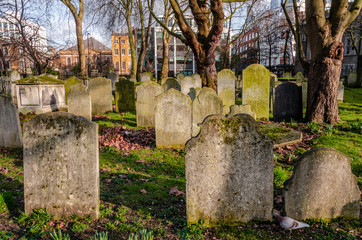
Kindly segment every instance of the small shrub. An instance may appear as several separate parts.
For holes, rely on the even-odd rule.
[[[71,231],[76,233],[80,233],[85,231],[88,227],[85,223],[79,222],[74,222],[71,228]]]
[[[140,230],[138,234],[131,234],[129,235],[128,240],[152,240],[154,239],[153,232],[151,231],[149,232],[145,229],[141,229],[143,230]]]
[[[25,235],[24,237],[36,238],[40,239],[42,235],[47,235],[49,227],[48,224],[52,219],[52,217],[46,210],[40,209],[34,209],[32,213],[29,215],[24,214],[26,213],[22,213],[18,218],[18,223],[26,228],[25,231]]]
[[[330,124],[326,125],[326,127],[324,128],[324,132],[329,136],[331,136],[335,131],[334,126]]]
[[[58,230],[58,234],[55,230],[51,233],[50,232],[50,236],[54,239],[52,240],[70,240],[70,238],[68,234],[64,234],[64,236],[59,228]]]
[[[283,187],[284,182],[288,179],[289,175],[286,169],[285,171],[282,167],[279,166],[274,168],[274,186],[277,187]]]
[[[311,123],[307,123],[308,131],[312,133],[320,133],[321,131],[321,129],[318,123],[314,122],[309,122]]]
[[[99,233],[97,231],[93,239],[94,240],[108,240],[108,232],[103,232]]]

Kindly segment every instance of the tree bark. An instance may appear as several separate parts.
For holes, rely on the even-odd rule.
[[[80,63],[81,75],[84,76],[88,76],[88,72],[86,66],[85,50],[83,38],[82,27],[82,19],[78,18],[75,19],[76,25],[76,30],[77,42],[79,58]],[[89,46],[88,47],[89,49]]]
[[[161,72],[161,80],[164,79],[166,79],[168,77],[169,67],[169,47],[170,38],[167,38],[167,34],[165,30],[163,32],[163,56]]]

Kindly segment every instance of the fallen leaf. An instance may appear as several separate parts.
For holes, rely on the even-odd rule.
[[[137,163],[145,163],[146,161],[142,159],[140,159],[135,162]]]
[[[141,193],[145,193],[146,195],[147,191],[145,189],[141,189],[140,191]]]
[[[148,182],[150,180],[148,179],[138,179],[143,182]]]
[[[121,175],[123,174],[119,175],[119,178],[124,179],[128,178],[127,177],[127,175]]]
[[[111,183],[112,179],[105,179],[105,181],[103,182],[107,183]]]
[[[169,192],[170,195],[178,196],[186,194],[184,192],[179,190],[177,186],[176,186],[172,188],[171,188]]]

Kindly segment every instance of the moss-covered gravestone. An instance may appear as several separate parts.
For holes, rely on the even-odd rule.
[[[98,146],[98,125],[82,117],[76,116],[72,114],[63,112],[49,113],[40,115],[25,123],[24,124],[24,191],[25,213],[29,214],[35,209],[47,209],[49,213],[58,217],[70,217],[74,215],[98,217],[99,213],[99,169]]]
[[[236,78],[235,73],[228,69],[224,69],[218,73],[217,88],[218,96],[222,99],[223,103],[224,109],[223,113],[226,114],[230,111],[230,106],[235,105],[235,90]]]
[[[255,220],[272,220],[273,198],[273,170],[274,166],[273,155],[273,147],[271,139],[256,130],[256,121],[249,115],[241,114],[230,118],[226,118],[220,115],[215,115],[207,117],[202,124],[200,134],[196,137],[187,142],[185,149],[186,183],[186,202],[187,224],[193,224],[202,219],[207,226],[224,225],[233,225],[243,222],[247,222]]]
[[[292,177],[284,184],[284,194],[286,215],[292,218],[299,220],[310,218],[320,219],[318,218],[328,219],[335,218],[340,216],[358,218],[360,213],[360,191],[357,184],[357,177],[352,174],[350,162],[353,160],[346,155],[332,148],[317,148],[309,151],[303,154],[296,162],[294,168]]]
[[[357,80],[357,73],[353,72],[350,72],[347,77],[347,86],[349,87],[353,87],[351,88],[355,87]]]
[[[136,113],[137,122],[137,126],[155,126],[155,115],[156,97],[162,93],[163,93],[163,89],[160,85],[155,82],[151,81],[146,81],[138,86],[137,89]]]
[[[169,89],[173,88],[179,91],[181,91],[181,87],[177,80],[173,78],[168,78],[162,85],[165,91],[169,90]]]
[[[77,84],[81,84],[82,82],[81,80],[75,77],[71,77],[66,80],[65,80],[64,84],[65,94],[65,100],[66,104],[68,103],[67,100],[70,89],[71,86]]]
[[[92,108],[92,112],[98,114],[102,114],[107,112],[111,112],[113,110],[112,105],[112,90],[111,81],[112,80],[101,77],[97,77],[89,80],[89,90],[91,98]]]
[[[192,123],[191,116],[191,102],[190,97],[174,89],[171,89],[158,96],[156,100],[155,117],[156,146],[164,148],[184,148],[186,141],[191,138]]]
[[[197,125],[202,124],[202,123],[207,116],[215,114],[222,114],[223,110],[223,104],[222,99],[218,97],[215,91],[211,88],[202,88],[202,89],[196,98],[193,100],[192,105],[192,136],[196,136],[199,132],[201,128]]]
[[[256,114],[256,118],[260,119],[269,120],[269,97],[270,77],[270,73],[268,69],[261,65],[257,64],[252,64],[243,70],[243,80],[242,101],[243,105],[251,105],[251,110]]]
[[[68,112],[76,115],[84,117],[89,120],[93,120],[92,119],[91,98],[86,86],[80,83],[70,86],[70,90],[68,94]]]
[[[115,92],[116,112],[134,112],[136,111],[135,98],[134,82],[133,82],[126,80],[119,80],[121,81],[115,83],[116,90]]]
[[[154,80],[152,78],[152,73],[150,72],[145,72],[141,74],[141,82],[150,81]]]
[[[201,88],[202,86],[201,77],[200,79],[187,76],[180,80],[181,90],[181,92],[185,94],[190,96],[191,100],[193,100],[196,96],[196,90],[197,88]]]
[[[22,147],[21,131],[20,122],[18,112],[15,104],[12,103],[11,97],[4,96],[0,95],[0,147],[12,148],[15,147]]]

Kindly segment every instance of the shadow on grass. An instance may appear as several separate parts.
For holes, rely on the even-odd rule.
[[[177,151],[154,149],[152,150],[142,150],[134,151],[128,155],[121,155],[117,152],[100,153],[100,169],[101,167],[100,182],[101,200],[107,202],[124,205],[136,211],[139,210],[161,219],[166,219],[177,225],[185,225],[186,212],[185,195],[176,196],[169,194],[170,189],[177,186],[179,190],[184,191],[185,187],[185,179],[184,160]]]
[[[20,182],[10,177],[0,174],[0,189],[2,190],[0,193],[0,213],[3,211],[8,211],[11,216],[19,216],[22,211],[24,211],[24,196],[23,192],[24,187],[23,183]]]

